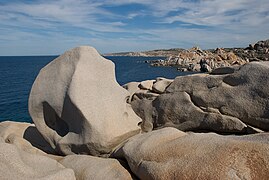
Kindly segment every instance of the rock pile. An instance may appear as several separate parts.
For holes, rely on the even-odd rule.
[[[246,48],[217,48],[214,50],[201,50],[200,48],[196,47],[187,50],[181,49],[177,55],[170,54],[166,60],[155,60],[149,63],[153,66],[170,66],[177,67],[181,71],[188,71],[209,72],[217,68],[223,67],[227,67],[237,65],[242,65],[248,62],[257,61],[269,61],[269,39],[264,41],[259,41],[255,44],[251,44]]]
[[[252,61],[268,61],[269,59],[269,38],[268,40],[262,41],[258,41],[258,42],[254,44],[250,44],[249,47],[248,47],[244,49],[235,49],[234,52],[236,54],[241,57],[241,58],[251,62]]]
[[[209,72],[213,69],[219,68],[220,67],[224,67],[236,65],[241,65],[246,63],[246,61],[241,58],[233,53],[232,51],[227,52],[222,48],[217,48],[216,50],[212,51],[204,51],[197,47],[195,47],[188,50],[184,50],[180,52],[177,56],[171,56],[167,59],[165,60],[155,61],[150,64],[153,66],[171,66],[178,67],[178,70],[183,71],[196,71]]]
[[[0,179],[127,179],[250,179],[269,179],[269,134],[264,132],[269,129],[269,91],[266,85],[269,83],[269,63],[251,63],[238,67],[228,67],[214,70],[211,74],[200,74],[182,77],[178,77],[173,80],[161,78],[139,82],[132,82],[120,87],[115,79],[114,64],[100,56],[94,48],[85,46],[70,50],[50,63],[41,70],[33,85],[29,99],[29,111],[35,124],[12,122],[0,122]],[[241,134],[258,133],[250,135]],[[219,134],[229,134],[228,136]]]

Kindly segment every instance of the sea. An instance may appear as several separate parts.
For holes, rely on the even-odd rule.
[[[58,56],[0,56],[0,122],[8,120],[12,121],[23,122],[33,122],[28,112],[28,99],[31,88],[33,83],[41,68],[43,67]],[[116,56],[110,56],[105,58],[112,60],[115,64],[117,81],[121,85],[134,81],[141,81],[145,80],[154,79],[158,77],[173,78],[179,76],[186,75],[186,73],[177,71],[176,68],[166,67],[152,67],[148,64],[144,62],[150,60],[156,60],[161,58],[159,57],[138,57]]]

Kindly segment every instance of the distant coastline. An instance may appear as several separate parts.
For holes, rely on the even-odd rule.
[[[133,56],[150,57],[167,57],[172,55],[176,55],[177,54],[183,50],[185,49],[179,48],[172,48],[170,49],[160,49],[147,51],[137,52],[125,52],[111,53],[107,53],[102,55],[105,56]]]
[[[182,71],[194,71],[209,72],[217,68],[222,67],[242,65],[248,62],[257,61],[269,61],[269,40],[259,41],[254,44],[249,44],[249,46],[244,48],[219,48],[213,49],[203,50],[198,47],[194,47],[190,49],[175,48],[169,49],[161,49],[148,51],[138,52],[131,52],[109,53],[104,56],[123,56],[146,57],[164,57],[160,59],[152,61],[148,61],[145,63],[150,63],[151,66],[164,66],[175,67]]]
[[[220,49],[220,48],[227,52],[232,52],[243,59],[249,58],[250,57],[259,60],[266,60],[268,59],[264,59],[264,54],[268,54],[269,40],[269,39],[267,40],[262,40],[257,42],[253,44],[246,45],[246,47],[233,47],[231,48],[227,47],[225,48],[217,47],[214,49],[204,49],[204,51],[208,51],[211,52],[215,51],[215,49]],[[126,52],[106,53],[102,55],[104,56],[128,56],[155,57],[165,57],[176,56],[186,50],[187,49],[179,48],[171,48],[169,49],[158,49],[146,51],[136,52]]]

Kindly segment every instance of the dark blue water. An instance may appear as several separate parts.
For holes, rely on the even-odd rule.
[[[23,122],[32,122],[32,121],[28,113],[28,99],[31,87],[40,69],[55,58],[57,56],[23,56],[19,57],[0,57],[0,122],[5,120],[9,120]],[[173,78],[183,74],[180,72],[176,71],[176,69],[164,67],[150,67],[149,64],[143,63],[143,61],[148,60],[153,60],[157,57],[106,57],[113,61],[116,65],[116,75],[118,82],[122,85],[128,82],[135,81],[140,81],[150,79],[155,79],[156,77],[160,77]]]

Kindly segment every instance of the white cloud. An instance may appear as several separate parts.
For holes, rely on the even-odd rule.
[[[177,21],[199,25],[210,26],[229,25],[233,25],[237,26],[241,25],[248,26],[254,26],[261,25],[266,22],[268,23],[268,14],[267,19],[264,14],[268,13],[269,5],[269,0],[258,0],[260,1],[252,0],[238,0],[234,1],[220,0],[212,0],[208,1],[201,1],[198,3],[192,3],[190,7],[187,8],[185,12],[174,16],[166,17],[163,22],[170,23],[177,22]]]
[[[102,52],[133,51],[146,50],[158,48],[166,48],[179,47],[188,48],[194,45],[198,45],[205,48],[239,46],[244,47],[253,42],[269,38],[269,0],[263,0],[256,1],[252,0],[237,0],[233,1],[221,0],[201,0],[197,1],[175,0],[105,0],[101,1],[89,0],[40,0],[30,3],[20,2],[14,3],[0,4],[0,55],[11,52],[12,47],[16,47],[16,51],[17,55],[24,55],[32,51],[33,54],[58,54],[69,48],[83,44],[89,44],[94,46]],[[113,12],[103,7],[106,6],[133,5],[132,3],[140,4],[146,7],[135,11],[127,12],[127,15],[120,12]],[[155,25],[154,28],[146,28],[142,25],[133,26],[129,28],[128,23],[136,20],[142,16],[148,20],[148,24]],[[113,33],[118,36],[112,36]]]
[[[84,28],[104,32],[118,32],[122,30],[117,27],[125,25],[121,22],[117,21],[112,21],[105,23],[100,22],[98,19],[99,16],[112,18],[117,15],[108,12],[99,7],[101,4],[99,3],[89,2],[85,0],[62,0],[58,1],[42,1],[34,3],[29,4],[23,3],[12,3],[5,5],[0,6],[0,19],[3,20],[2,24],[9,25],[15,24],[16,26],[38,28],[46,27],[49,28],[58,27],[62,25],[66,25],[76,27]]]

